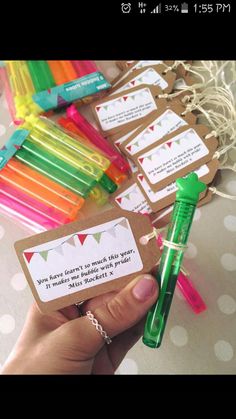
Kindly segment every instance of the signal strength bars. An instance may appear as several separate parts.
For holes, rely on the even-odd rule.
[[[156,13],[161,13],[161,3],[157,5],[151,12],[151,14]]]

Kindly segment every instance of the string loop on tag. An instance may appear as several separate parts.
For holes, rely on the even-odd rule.
[[[166,99],[170,96],[166,93],[165,93],[158,95],[158,98],[161,99],[162,98]]]
[[[169,71],[175,70],[178,66],[184,62],[185,61],[179,61],[175,60],[173,64],[170,66],[166,65],[168,64],[163,63],[163,64],[166,68],[163,73],[165,73],[165,74]]]
[[[154,238],[158,238],[159,234],[160,234],[160,230],[153,228],[153,231],[150,233],[141,237],[140,238],[139,240],[140,244],[145,245],[152,239]],[[171,249],[175,250],[179,250],[184,251],[187,247],[188,246],[180,243],[176,243],[163,239],[163,245],[166,246]]]
[[[212,131],[204,137],[206,138],[204,139],[208,139],[212,137],[217,137],[218,136],[218,132],[215,130]]]
[[[230,195],[222,192],[216,189],[218,188],[215,187],[209,187],[209,189],[212,193],[222,197],[225,198],[232,200],[236,200],[236,196]]]
[[[148,245],[147,244],[151,239],[156,238],[158,237],[158,233],[159,234],[157,229],[155,228],[152,229],[154,230],[150,233],[141,237],[140,238],[139,240],[140,244],[144,245]]]
[[[168,71],[172,71],[172,66],[167,66],[163,72],[161,73],[164,75],[166,75]]]

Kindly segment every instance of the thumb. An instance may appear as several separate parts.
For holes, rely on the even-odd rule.
[[[130,328],[141,320],[148,310],[155,302],[158,296],[158,287],[157,282],[153,276],[146,274],[136,278],[112,298],[94,310],[93,314],[95,318],[111,338],[121,333]],[[83,353],[90,357],[95,355],[103,345],[104,341],[102,337],[90,320],[86,316],[81,318],[73,320],[68,324],[69,327],[74,329],[74,333],[78,336],[78,341],[79,349]]]

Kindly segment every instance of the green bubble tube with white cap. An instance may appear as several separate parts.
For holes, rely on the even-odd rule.
[[[190,231],[196,206],[198,202],[200,193],[206,189],[206,185],[199,181],[196,173],[191,173],[184,178],[180,178],[176,180],[177,187],[176,198],[170,223],[168,228],[166,240],[164,242],[164,247],[161,258],[159,267],[156,278],[159,286],[159,299],[153,306],[148,313],[144,330],[143,343],[150,348],[156,348],[160,347],[165,329],[174,292],[183,257]]]

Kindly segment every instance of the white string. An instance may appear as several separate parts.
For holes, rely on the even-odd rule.
[[[220,164],[220,169],[226,169],[236,172],[236,164],[229,155],[230,150],[236,150],[236,61],[201,61],[197,64],[190,64],[183,61],[175,61],[172,66],[172,70],[176,70],[179,65],[182,65],[186,72],[194,76],[196,83],[192,85],[181,86],[178,90],[179,91],[167,94],[161,96],[167,99],[174,99],[181,95],[186,91],[186,95],[180,101],[187,107],[181,115],[185,115],[190,112],[198,111],[198,119],[203,123],[210,127],[212,131],[205,138],[217,137],[219,142],[218,148],[213,157],[218,159]],[[214,193],[226,198],[235,200],[235,198],[227,194],[220,192],[213,188]]]
[[[165,246],[173,250],[179,251],[183,251],[186,250],[187,246],[188,245],[186,245],[179,243],[172,242],[164,239],[163,242],[164,246]]]
[[[140,244],[144,245],[148,245],[147,244],[151,239],[156,238],[157,238],[158,234],[158,230],[155,228],[152,229],[154,230],[150,233],[141,237],[140,238],[139,240]]]
[[[153,231],[150,233],[141,237],[140,238],[139,240],[140,244],[144,245],[148,245],[147,244],[151,239],[156,238],[159,236],[160,232],[163,229],[157,229],[154,227],[153,226]],[[165,239],[163,239],[163,245],[167,247],[174,250],[179,250],[184,251],[187,247],[187,245],[179,243],[172,242]]]
[[[209,189],[212,193],[220,196],[224,198],[226,198],[232,200],[236,200],[236,196],[230,195],[222,192],[218,190],[214,187],[209,187]]]
[[[236,143],[236,111],[232,92],[222,87],[218,86],[216,87],[208,87],[200,92],[198,92],[194,89],[192,90],[192,94],[185,97],[182,101],[184,103],[189,102],[186,106],[186,110],[181,114],[186,115],[188,112],[199,111],[203,119],[205,117],[206,124],[214,130],[205,137],[209,139],[212,135],[219,137],[219,146],[217,158],[221,157],[220,164],[220,168],[223,168],[225,164],[229,159],[228,151],[235,147]],[[227,168],[232,167],[228,163]]]

